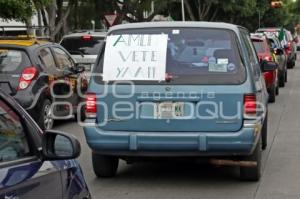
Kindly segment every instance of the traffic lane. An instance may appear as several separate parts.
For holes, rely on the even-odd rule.
[[[180,163],[173,161],[162,163],[137,163],[129,166],[125,162],[121,161],[116,178],[107,179],[97,179],[93,173],[90,150],[87,145],[82,128],[78,126],[75,122],[70,121],[68,122],[59,122],[56,128],[73,134],[78,137],[82,145],[82,153],[79,159],[91,192],[94,198],[128,198],[132,199],[139,198],[184,198],[200,198],[227,198],[254,198],[259,192],[261,183],[242,182],[238,180],[239,171],[238,168],[228,167],[217,167],[192,163]],[[263,152],[263,157],[264,173],[261,182],[263,182],[268,168],[268,160],[270,162],[271,146],[275,139],[275,133],[277,133],[281,119],[287,104],[287,96],[291,91],[291,83],[288,83],[285,89],[280,89],[280,94],[277,98],[275,104],[269,104],[269,122],[268,149]],[[292,82],[294,77],[290,69],[289,74],[290,81]]]
[[[293,199],[300,199],[300,194],[299,187],[300,181],[300,140],[300,104],[299,106],[300,100],[300,63],[298,59],[295,69],[289,70],[289,80],[286,91],[284,89],[285,95],[284,110],[283,110],[276,134],[273,144],[272,150],[268,159],[264,176],[261,182],[261,185],[258,190],[257,198],[262,199],[272,198],[273,199],[280,199],[284,198]]]

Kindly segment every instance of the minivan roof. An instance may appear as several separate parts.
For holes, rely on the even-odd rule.
[[[94,37],[103,37],[103,38],[105,37],[107,33],[105,32],[98,32],[88,31],[84,31],[86,32],[82,32],[72,33],[64,36],[63,38],[68,38],[77,37],[81,37],[86,35],[90,35]]]
[[[108,34],[109,34],[114,31],[118,30],[129,29],[149,28],[159,28],[163,27],[176,28],[207,28],[226,29],[233,30],[234,32],[238,32],[239,30],[237,29],[241,28],[245,29],[246,28],[236,25],[227,23],[217,22],[194,22],[188,21],[190,22],[150,22],[132,23],[119,25],[113,26],[113,27],[109,29]]]
[[[266,28],[260,28],[256,30],[258,31],[279,31],[282,29],[280,27],[264,27]],[[284,28],[283,29],[285,31],[290,31]]]

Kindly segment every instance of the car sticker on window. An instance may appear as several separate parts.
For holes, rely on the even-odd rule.
[[[166,66],[168,35],[166,34],[152,34],[154,35],[147,34],[131,35],[125,34],[123,35],[116,35],[108,36],[105,50],[103,72],[103,81],[130,80],[137,80],[160,81],[165,81]]]
[[[175,28],[172,32],[173,35],[177,35],[180,34],[180,30],[176,29]]]
[[[221,58],[217,59],[217,64],[228,64],[229,62],[227,58]]]
[[[236,70],[236,67],[234,63],[230,63],[230,65],[229,63],[227,67],[228,71],[232,71]]]
[[[227,72],[227,64],[209,64],[209,72]]]
[[[214,57],[210,57],[208,61],[209,64],[216,64],[216,58]]]

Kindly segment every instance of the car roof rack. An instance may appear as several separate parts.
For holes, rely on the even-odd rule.
[[[28,34],[29,30],[30,30],[34,33],[32,33],[35,38],[40,37],[48,37],[49,35],[49,27],[47,26],[0,26],[0,34],[2,31],[2,36],[7,36],[7,32],[11,31],[13,28],[13,31],[17,31],[21,29],[25,29],[22,31],[26,31],[27,33],[27,37],[31,37],[33,36]],[[39,33],[38,35],[37,37],[37,33]],[[41,32],[38,32],[39,31]]]
[[[70,32],[71,33],[84,33],[88,32],[86,33],[99,32],[107,32],[107,30],[103,29],[97,29],[93,30],[89,29],[77,29]]]
[[[20,35],[16,36],[0,36],[0,40],[35,40],[50,41],[50,37],[44,36],[45,37],[39,36],[41,37],[37,36],[23,35]]]

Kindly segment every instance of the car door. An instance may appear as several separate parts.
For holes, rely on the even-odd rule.
[[[52,105],[52,111],[54,118],[57,117],[61,116],[61,112],[67,112],[64,106],[57,105],[57,101],[61,100],[60,99],[60,96],[67,92],[66,90],[67,90],[66,86],[61,86],[61,85],[60,81],[64,81],[64,77],[62,71],[57,68],[55,60],[52,52],[49,46],[45,46],[47,47],[42,47],[38,49],[37,53],[38,57],[38,62],[41,66],[43,70],[43,78],[46,78],[47,85],[50,89],[49,90],[53,104]]]
[[[278,50],[279,48],[281,52],[276,54],[277,59],[279,63],[279,68],[281,71],[285,71],[286,70],[286,66],[287,62],[286,55],[284,53],[284,47],[282,47],[280,41],[277,39],[275,39],[276,47]]]
[[[257,101],[263,104],[266,104],[268,100],[268,96],[264,78],[261,72],[259,60],[252,42],[251,41],[250,35],[247,31],[243,30],[241,30],[242,39],[244,44],[246,48],[245,48],[247,56],[253,72],[255,87],[257,99]]]
[[[58,70],[62,72],[61,80],[63,80],[67,86],[65,86],[59,87],[64,89],[63,96],[62,94],[61,100],[63,100],[70,109],[74,112],[79,100],[79,98],[76,91],[77,91],[77,83],[78,75],[74,72],[75,64],[71,57],[61,48],[57,46],[53,46],[52,48],[56,62],[56,66]]]
[[[20,198],[24,199],[41,198],[47,198],[51,199],[56,198],[62,198],[62,190],[60,170],[54,163],[47,161],[42,161],[38,158],[37,151],[38,151],[35,139],[39,137],[37,133],[38,130],[25,120],[23,116],[20,116],[16,109],[7,104],[0,96],[0,198],[14,198],[12,199]]]

